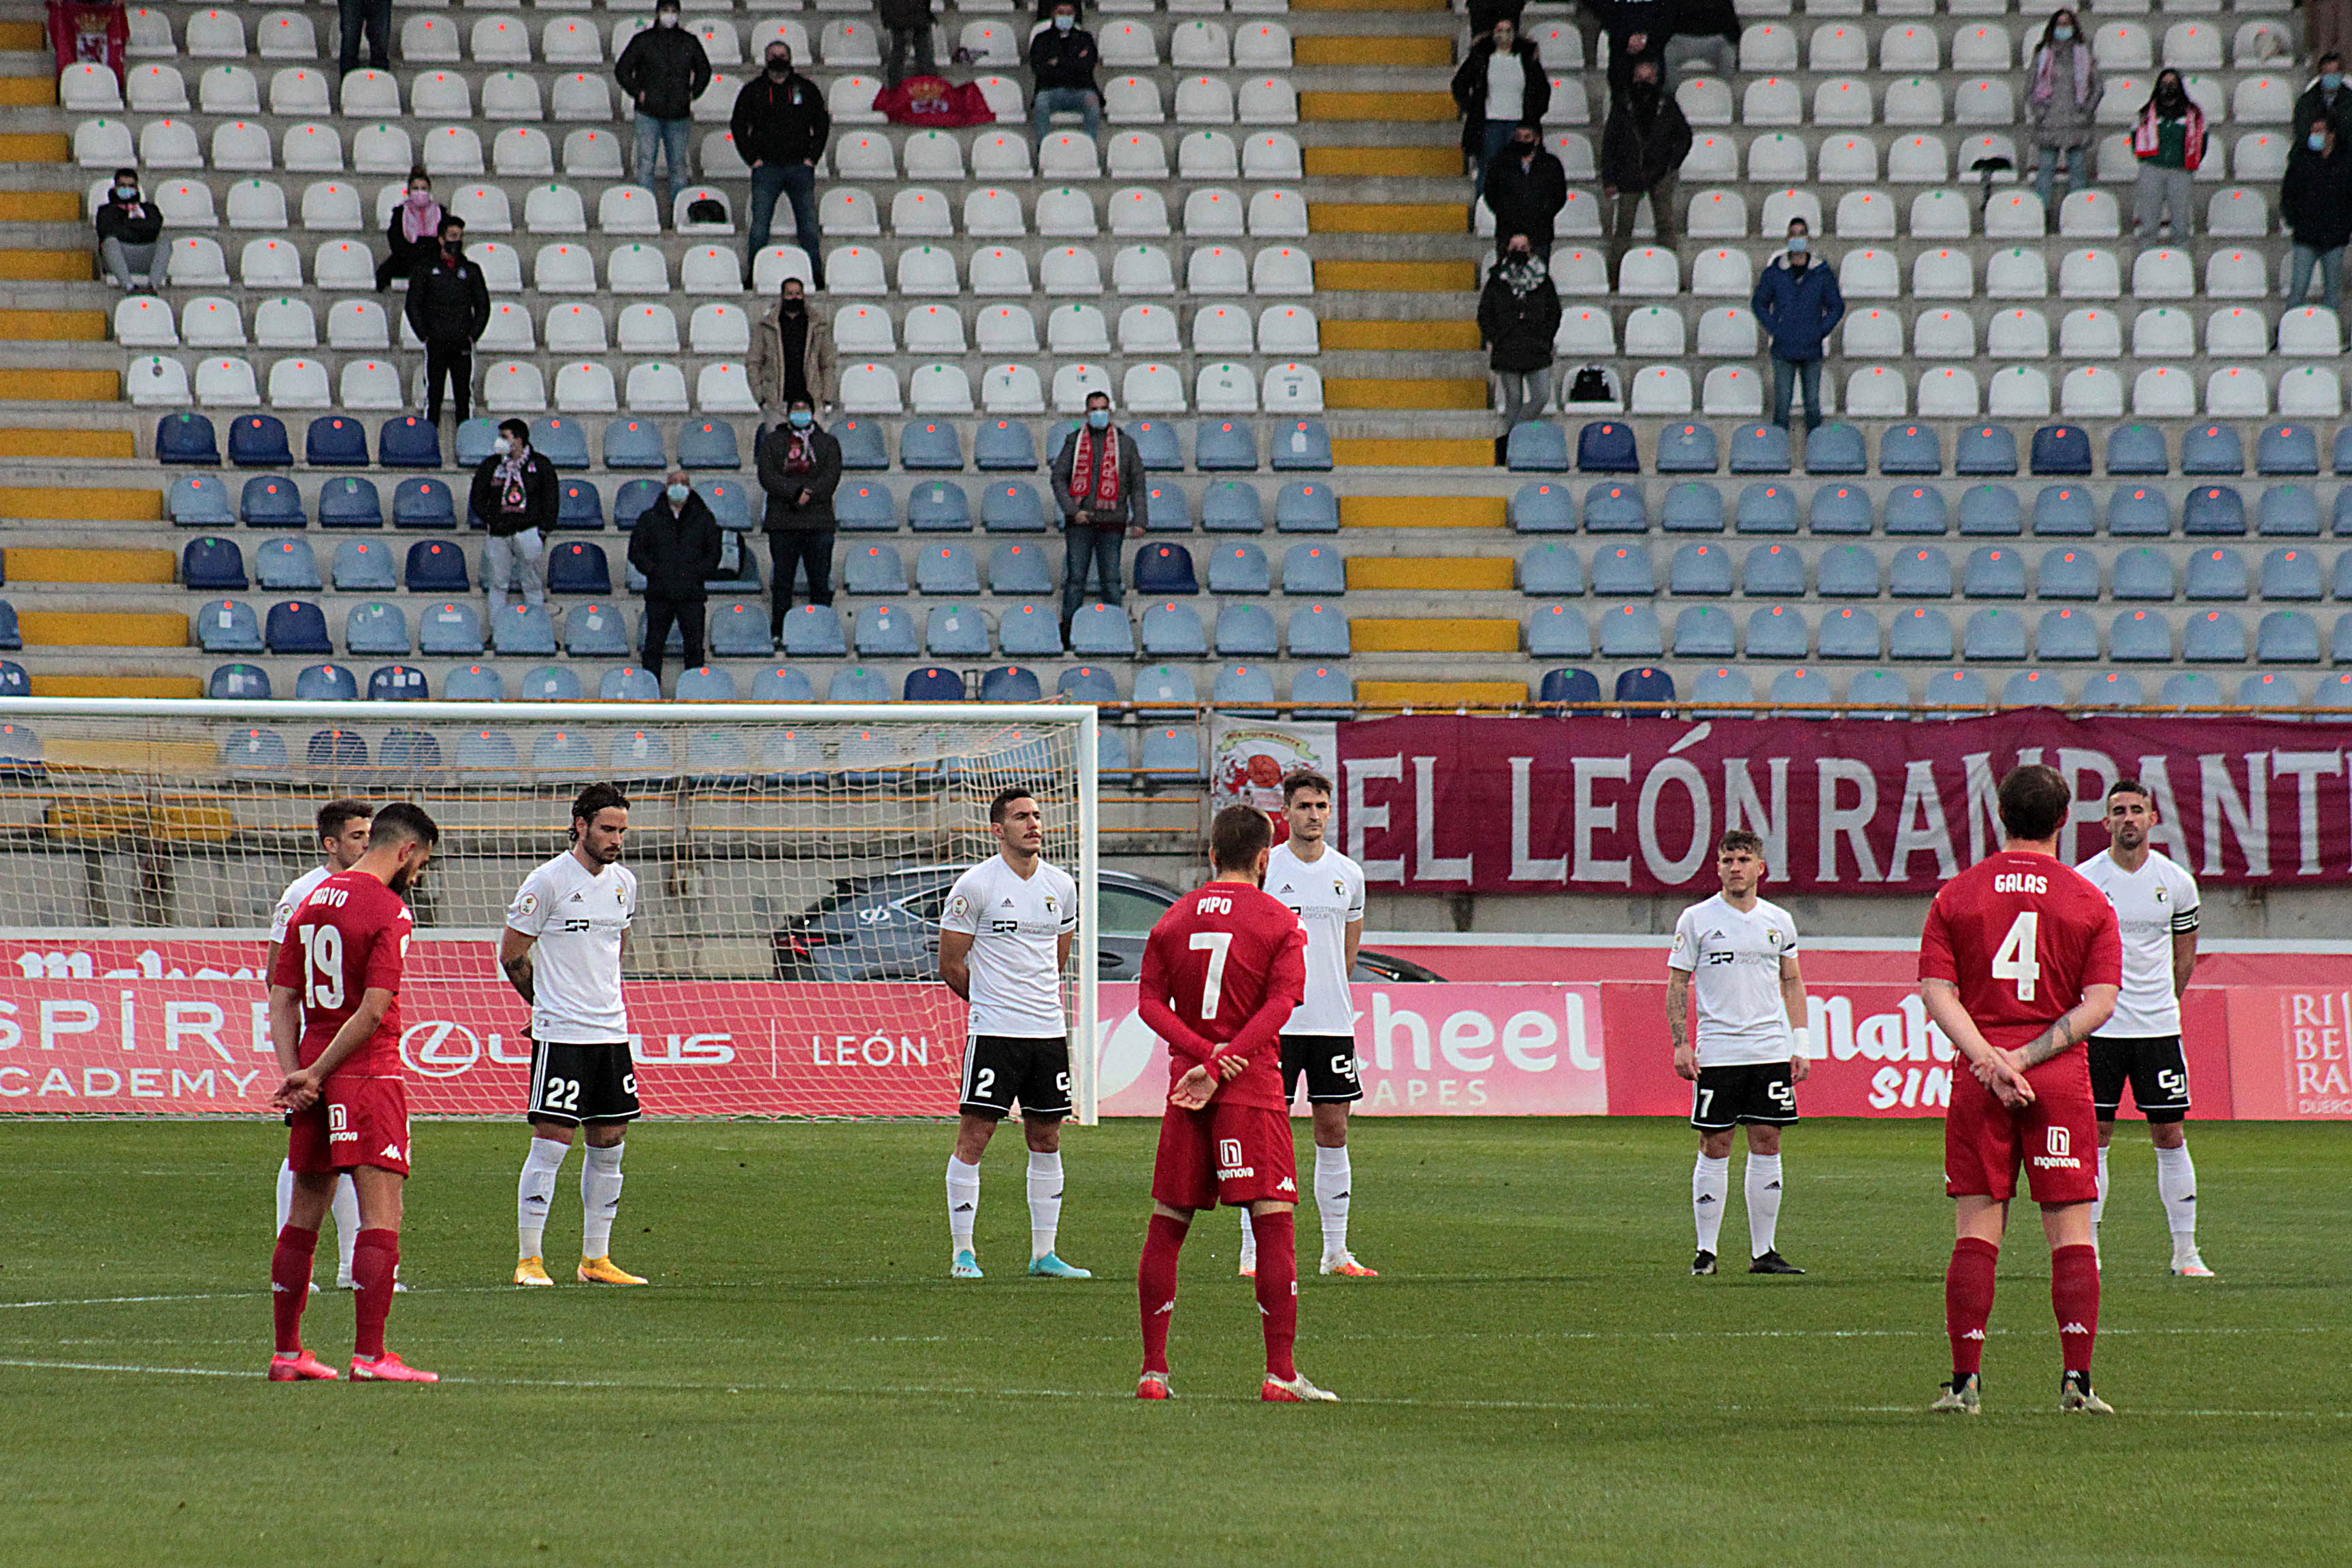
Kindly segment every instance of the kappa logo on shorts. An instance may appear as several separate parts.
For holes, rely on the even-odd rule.
[[[2081,1169],[2081,1160],[2071,1155],[2071,1134],[2068,1128],[2054,1125],[2045,1129],[2045,1152],[2033,1157],[2032,1163],[2036,1168],[2046,1169],[2054,1168]]]
[[[1277,1191],[1290,1193],[1295,1194],[1297,1190],[1294,1179],[1286,1177],[1277,1182]]]
[[[1247,1179],[1255,1174],[1254,1167],[1242,1163],[1244,1157],[1241,1141],[1234,1138],[1223,1138],[1218,1141],[1219,1180]]]
[[[379,1158],[404,1159],[404,1154],[397,1144],[387,1144],[381,1153]]]

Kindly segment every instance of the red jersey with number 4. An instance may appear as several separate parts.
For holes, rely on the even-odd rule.
[[[2085,986],[2121,984],[2121,945],[2116,911],[2095,885],[2053,857],[2002,850],[1947,882],[1931,904],[1921,941],[1919,976],[1953,982],[1963,1007],[1991,1046],[2011,1050],[2029,1043],[2080,1001]]]
[[[313,889],[293,915],[269,983],[297,991],[304,1024],[298,1060],[307,1067],[321,1055],[372,987],[393,991],[395,997],[372,1037],[342,1063],[337,1075],[398,1077],[400,1070],[399,1047],[402,1027],[397,997],[414,919],[404,900],[373,876],[349,870],[328,878]]]
[[[1304,995],[1306,933],[1297,916],[1279,901],[1248,883],[1216,881],[1184,896],[1155,924],[1142,959],[1139,1005],[1145,1022],[1171,1045],[1171,1085],[1193,1066],[1238,1053],[1250,1065],[1213,1092],[1214,1104],[1286,1108],[1280,1068],[1280,1030]]]

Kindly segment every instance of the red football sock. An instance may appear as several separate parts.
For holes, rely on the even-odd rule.
[[[1957,1240],[1946,1280],[1948,1332],[1951,1342],[1955,1377],[1980,1373],[1986,1328],[1994,1300],[1999,1247],[1971,1237]]]
[[[1261,1311],[1266,1351],[1267,1374],[1288,1381],[1297,1376],[1293,1355],[1297,1320],[1297,1260],[1294,1216],[1293,1213],[1253,1214],[1252,1227],[1258,1247],[1258,1265],[1255,1279],[1256,1299]]]
[[[1189,1228],[1189,1222],[1156,1213],[1151,1216],[1139,1269],[1139,1312],[1145,1349],[1143,1371],[1165,1373],[1168,1370],[1167,1349],[1177,1289],[1179,1255]]]
[[[277,1351],[289,1354],[301,1349],[300,1322],[307,1303],[319,1231],[287,1226],[278,1235],[271,1263],[272,1297]]]
[[[384,1330],[394,1293],[393,1289],[399,1254],[397,1230],[372,1227],[359,1232],[353,1259],[353,1273],[356,1323],[355,1354],[371,1359],[380,1357],[384,1352]]]
[[[2058,1323],[2062,1348],[2063,1371],[2089,1373],[2097,1329],[2101,1283],[2096,1248],[2084,1244],[2057,1247],[2053,1253],[2052,1304]]]

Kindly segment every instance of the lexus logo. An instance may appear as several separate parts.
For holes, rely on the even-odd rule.
[[[430,1020],[410,1026],[402,1035],[400,1051],[404,1066],[423,1076],[439,1079],[452,1078],[467,1072],[482,1056],[482,1045],[469,1027],[449,1020]]]

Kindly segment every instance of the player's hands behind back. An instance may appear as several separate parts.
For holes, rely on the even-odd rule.
[[[2014,1054],[1996,1047],[1990,1061],[1972,1061],[1971,1069],[1979,1081],[1994,1093],[2003,1105],[2011,1109],[2020,1109],[2033,1102],[2035,1096],[2030,1082],[2016,1064]]]
[[[290,1111],[299,1111],[306,1109],[319,1098],[320,1086],[314,1074],[307,1068],[289,1074],[281,1085],[272,1095],[270,1103],[273,1109]]]

